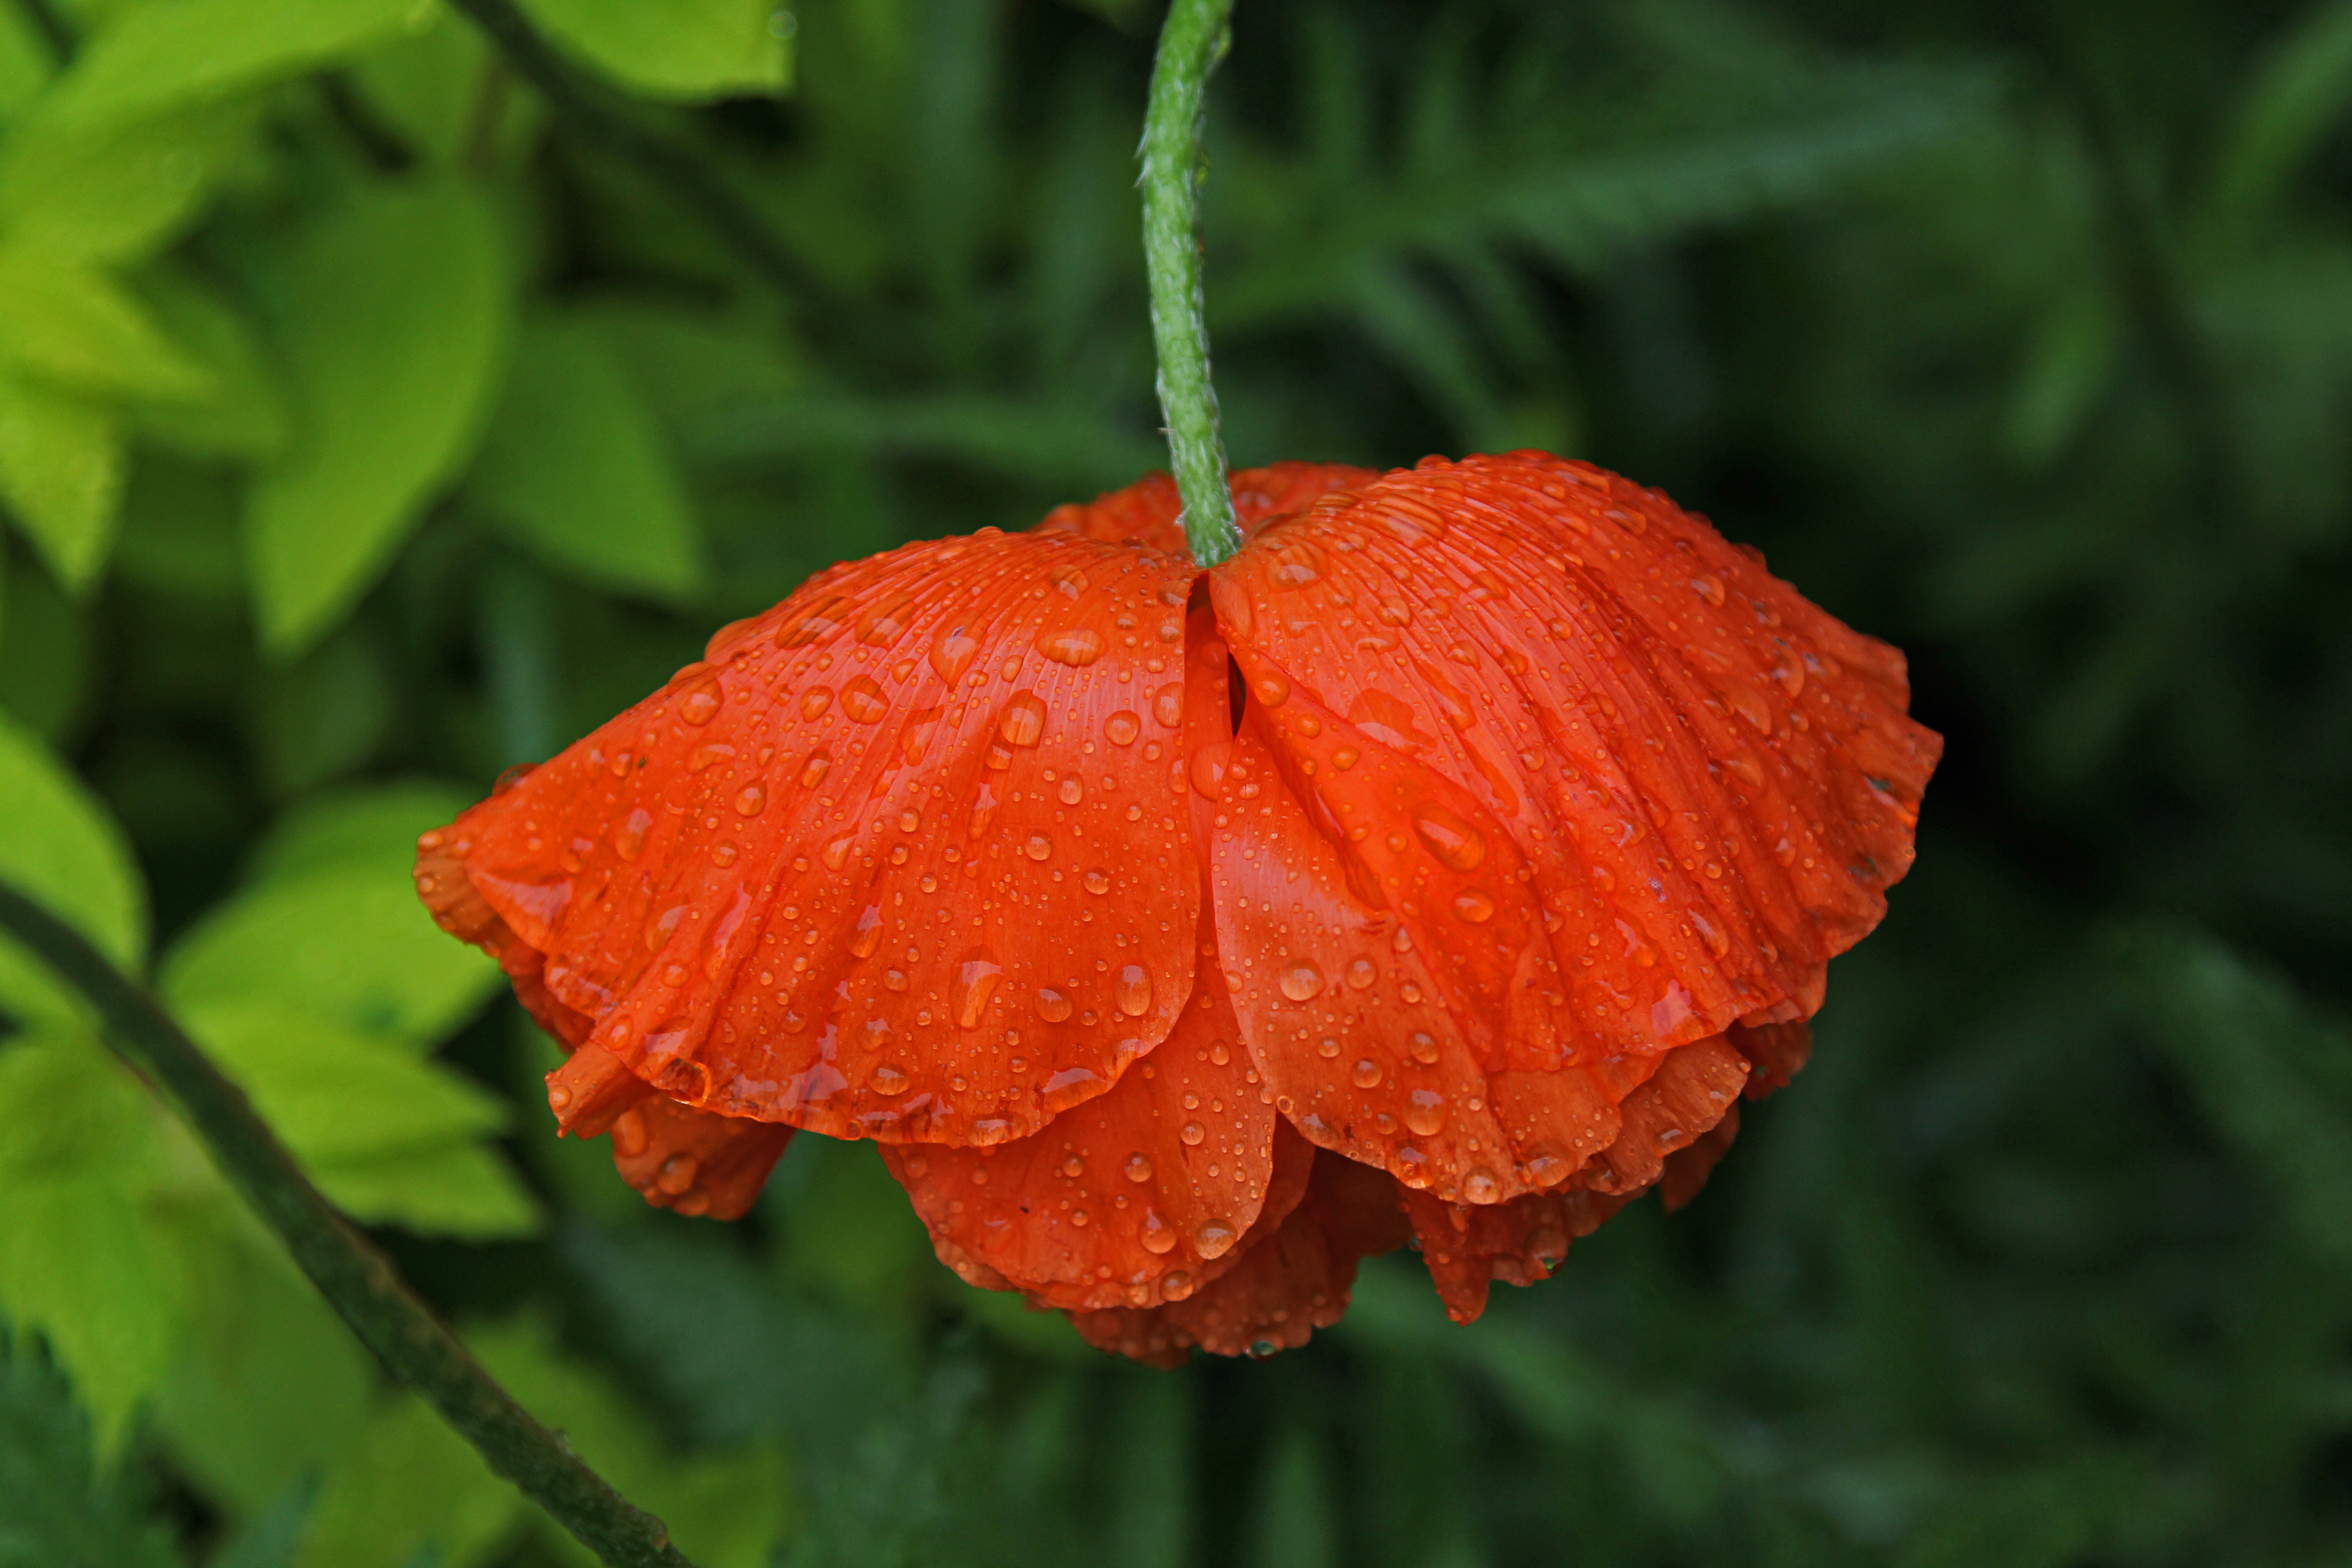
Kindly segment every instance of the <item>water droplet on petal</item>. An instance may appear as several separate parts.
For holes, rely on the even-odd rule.
[[[1154,717],[1163,727],[1175,728],[1181,723],[1183,710],[1183,689],[1181,683],[1171,682],[1162,686],[1153,693],[1152,707]]]
[[[1721,606],[1725,600],[1724,586],[1720,580],[1713,576],[1702,574],[1692,577],[1689,582],[1692,589],[1711,606]]]
[[[1033,860],[1041,862],[1050,858],[1053,848],[1050,837],[1042,832],[1030,834],[1024,846],[1024,853]]]
[[[1150,1181],[1153,1173],[1153,1165],[1150,1156],[1140,1152],[1129,1153],[1122,1166],[1122,1173],[1132,1183],[1142,1184]]]
[[[1378,967],[1367,958],[1360,955],[1349,961],[1344,972],[1345,981],[1351,990],[1361,991],[1370,988],[1378,979]]]
[[[714,684],[698,686],[680,698],[677,704],[677,716],[682,722],[697,726],[707,724],[716,714],[721,704],[721,693]]]
[[[1058,663],[1072,667],[1085,667],[1097,661],[1105,650],[1105,640],[1100,633],[1088,626],[1066,629],[1043,637],[1036,645],[1047,658]]]
[[[869,1078],[869,1086],[876,1093],[887,1097],[894,1097],[905,1091],[909,1082],[908,1075],[898,1068],[886,1064],[876,1067]]]
[[[1475,1205],[1489,1205],[1499,1201],[1502,1189],[1500,1182],[1493,1171],[1482,1166],[1471,1168],[1463,1178],[1461,1188],[1464,1200]]]
[[[1033,693],[1023,692],[1009,700],[1003,710],[998,727],[999,734],[1008,746],[1029,749],[1037,745],[1042,736],[1045,715],[1045,703]]]
[[[799,616],[788,621],[779,630],[776,640],[780,647],[790,648],[803,647],[831,633],[847,617],[850,602],[841,595],[824,595]]]
[[[1083,885],[1089,893],[1099,895],[1107,893],[1111,886],[1111,879],[1105,870],[1094,868],[1084,874]]]
[[[1457,871],[1467,872],[1482,863],[1488,848],[1482,833],[1474,826],[1444,808],[1425,803],[1414,812],[1412,826],[1423,844],[1442,863]]]
[[[845,685],[841,691],[841,700],[845,712],[856,722],[867,724],[877,722],[888,712],[888,705],[881,688],[871,677],[860,676]]]
[[[764,807],[766,801],[764,787],[757,783],[751,783],[739,792],[735,800],[735,809],[742,816],[747,817],[758,816]]]
[[[1074,1010],[1074,1005],[1070,998],[1062,992],[1050,988],[1041,988],[1038,994],[1036,1010],[1040,1016],[1049,1022],[1061,1022],[1070,1018]]]
[[[1186,1300],[1193,1291],[1193,1283],[1191,1276],[1184,1270],[1171,1270],[1162,1278],[1160,1283],[1163,1300],[1173,1302]]]
[[[1204,1127],[1199,1121],[1189,1121],[1181,1128],[1179,1137],[1187,1146],[1197,1147],[1204,1141],[1206,1134]]]
[[[911,622],[912,595],[903,591],[893,591],[858,620],[856,635],[860,642],[872,646],[886,646],[902,636]]]
[[[798,775],[798,783],[802,788],[813,788],[824,779],[830,766],[829,754],[822,750],[809,753]]]
[[[1379,1063],[1371,1058],[1360,1058],[1351,1068],[1351,1079],[1358,1088],[1369,1089],[1377,1087],[1382,1080],[1384,1075]]]
[[[803,695],[800,705],[801,713],[804,721],[815,721],[830,709],[835,694],[829,686],[818,685],[810,688]]]
[[[1063,779],[1058,787],[1058,795],[1063,804],[1072,805],[1079,805],[1085,795],[1083,783],[1075,774]]]
[[[1146,1208],[1139,1226],[1139,1240],[1144,1248],[1154,1255],[1164,1255],[1175,1247],[1177,1238],[1173,1230],[1155,1209]]]
[[[982,783],[976,795],[968,823],[968,836],[975,840],[984,836],[992,823],[1000,802],[988,784]]]
[[[1003,968],[987,948],[977,948],[967,953],[960,963],[952,988],[952,1005],[959,1027],[969,1029],[977,1026],[1003,973]]]
[[[1263,707],[1276,708],[1286,701],[1290,692],[1290,682],[1278,672],[1268,671],[1251,684],[1252,694]]]
[[[1115,992],[1116,1001],[1121,1012],[1129,1016],[1140,1016],[1151,1008],[1152,983],[1148,972],[1139,965],[1127,964],[1119,970]]]
[[[614,832],[613,840],[615,852],[625,861],[634,861],[640,853],[652,821],[650,815],[642,808],[635,808]]]
[[[1447,1113],[1446,1101],[1442,1094],[1429,1089],[1415,1089],[1408,1096],[1403,1120],[1412,1131],[1421,1136],[1433,1136],[1444,1127]]]
[[[820,852],[820,859],[830,870],[839,870],[845,865],[854,840],[851,836],[845,835],[829,841]]]
[[[980,644],[969,621],[950,618],[935,636],[929,656],[929,664],[943,681],[952,687],[971,665],[980,649]]]
[[[1193,1240],[1195,1249],[1202,1258],[1214,1259],[1231,1248],[1239,1234],[1231,1222],[1221,1218],[1212,1218],[1202,1223],[1195,1231]]]
[[[868,905],[856,921],[847,949],[853,956],[861,959],[870,956],[877,948],[882,933],[882,916],[878,906]]]
[[[1105,735],[1112,743],[1123,746],[1132,743],[1139,736],[1140,730],[1140,719],[1134,713],[1124,710],[1112,713],[1105,722]]]
[[[1284,966],[1279,974],[1277,984],[1284,995],[1294,1002],[1306,1002],[1319,994],[1325,987],[1325,978],[1318,967],[1310,961],[1301,959]]]
[[[1466,923],[1480,924],[1490,921],[1497,910],[1493,898],[1482,889],[1471,887],[1459,893],[1452,902],[1455,916]]]

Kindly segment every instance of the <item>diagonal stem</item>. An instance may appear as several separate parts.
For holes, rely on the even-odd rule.
[[[477,1363],[456,1336],[397,1276],[388,1259],[333,1210],[234,1083],[221,1074],[165,1010],[79,933],[16,889],[0,880],[0,928],[40,957],[94,1005],[110,1045],[167,1089],[220,1169],[278,1237],[319,1290],[399,1380],[419,1391],[499,1474],[524,1491],[603,1562],[615,1568],[692,1568],[658,1520],[633,1506],[535,1419]]]
[[[1186,532],[1195,561],[1206,567],[1233,556],[1240,542],[1219,429],[1204,310],[1200,190],[1205,173],[1203,137],[1206,80],[1230,42],[1226,23],[1234,0],[1172,0],[1158,46],[1141,147],[1144,242],[1160,399]]]

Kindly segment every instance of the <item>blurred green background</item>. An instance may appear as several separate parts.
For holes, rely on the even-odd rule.
[[[434,931],[406,887],[412,836],[657,684],[721,622],[766,607],[818,566],[916,537],[1024,523],[1158,464],[1131,164],[1157,10],[1148,0],[522,0],[541,52],[494,49],[473,16],[436,0],[0,0],[0,867],[150,973],[343,1206],[365,1221],[524,1398],[715,1568],[793,1564],[2352,1564],[2352,5],[2242,0],[1246,1],[1213,101],[1209,297],[1232,454],[1402,465],[1425,453],[1545,446],[1667,488],[1842,617],[1910,653],[1919,716],[1949,741],[1884,930],[1836,966],[1811,1068],[1754,1114],[1706,1196],[1672,1220],[1641,1204],[1468,1331],[1448,1326],[1410,1253],[1370,1265],[1346,1324],[1277,1361],[1139,1371],[942,1270],[869,1149],[801,1139],[751,1219],[730,1228],[646,1210],[593,1146],[555,1142],[535,1081],[553,1059],[478,957]],[[394,1394],[68,996],[0,950],[0,1564],[520,1568],[579,1555],[414,1401]]]

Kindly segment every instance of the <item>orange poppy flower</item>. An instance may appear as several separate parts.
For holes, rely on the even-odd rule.
[[[1541,1279],[1574,1239],[1651,1185],[1685,1201],[1731,1141],[1738,1100],[1781,1085],[1802,1062],[1828,961],[1874,928],[1911,859],[1915,814],[1941,742],[1909,719],[1902,656],[1835,621],[1664,496],[1580,463],[1524,452],[1389,473],[1288,463],[1233,477],[1246,546],[1205,573],[1188,555],[1164,476],[1052,514],[1035,530],[927,542],[824,572],[769,613],[726,627],[667,687],[421,841],[417,885],[443,927],[498,956],[527,1007],[572,1054],[549,1079],[550,1105],[570,1132],[611,1135],[621,1173],[654,1203],[726,1218],[745,1211],[794,1129],[877,1141],[950,1265],[967,1279],[1066,1310],[1093,1343],[1150,1360],[1294,1345],[1343,1310],[1359,1259],[1416,1237],[1451,1312],[1475,1319],[1492,1282]]]

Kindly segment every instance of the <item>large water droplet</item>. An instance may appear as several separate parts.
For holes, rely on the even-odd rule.
[[[984,836],[993,822],[1000,803],[991,787],[983,781],[977,792],[968,822],[968,836],[976,840]]]
[[[1367,958],[1360,955],[1350,960],[1344,971],[1344,978],[1349,987],[1359,992],[1368,989],[1378,980],[1378,967]]]
[[[822,782],[829,769],[830,763],[829,753],[820,750],[809,753],[798,775],[798,783],[802,788],[813,788]]]
[[[1041,988],[1037,996],[1036,1012],[1045,1021],[1057,1023],[1069,1019],[1074,1010],[1074,1003],[1066,994],[1052,988]]]
[[[1282,706],[1290,693],[1290,682],[1278,672],[1268,671],[1257,678],[1251,685],[1252,694],[1261,705],[1269,709]],[[1306,731],[1311,736],[1316,731]]]
[[[1483,834],[1473,825],[1443,807],[1425,803],[1413,813],[1412,826],[1423,844],[1442,863],[1457,871],[1468,872],[1483,862],[1488,849]]]
[[[1122,1173],[1131,1183],[1141,1184],[1150,1181],[1153,1173],[1153,1164],[1149,1155],[1139,1151],[1129,1154],[1122,1164]]]
[[[1057,792],[1059,799],[1066,805],[1077,805],[1083,799],[1085,791],[1081,780],[1074,774],[1065,777],[1060,783]]]
[[[877,722],[888,712],[888,704],[880,686],[871,677],[859,676],[845,685],[840,692],[844,711],[856,722],[868,724]]]
[[[1089,893],[1099,895],[1107,893],[1111,886],[1111,879],[1107,871],[1100,868],[1093,868],[1086,872],[1083,879],[1083,885]]]
[[[895,591],[887,595],[858,620],[856,634],[860,642],[872,646],[885,646],[895,641],[905,633],[911,622],[912,595],[903,591]]]
[[[1160,1281],[1161,1295],[1166,1301],[1175,1302],[1184,1300],[1192,1293],[1194,1287],[1192,1277],[1188,1272],[1180,1269],[1169,1271]]]
[[[677,716],[683,723],[698,726],[707,724],[717,713],[721,704],[721,693],[714,679],[706,684],[696,686],[678,699],[677,706]]]
[[[1442,1094],[1429,1089],[1415,1089],[1408,1096],[1403,1120],[1412,1131],[1421,1136],[1431,1136],[1439,1132],[1445,1124],[1447,1111],[1446,1101]]]
[[[1037,745],[1042,736],[1045,715],[1045,703],[1032,692],[1023,692],[1009,700],[1003,710],[998,727],[999,734],[1008,746],[1029,749]]]
[[[1371,1058],[1358,1059],[1351,1070],[1351,1079],[1357,1088],[1368,1089],[1377,1087],[1383,1079],[1384,1074],[1379,1063]]]
[[[876,950],[882,936],[883,920],[879,906],[868,905],[856,922],[847,948],[853,956],[861,959],[870,956]]]
[[[1024,849],[1028,858],[1034,861],[1043,861],[1052,857],[1053,847],[1050,837],[1041,832],[1034,832],[1028,836],[1024,845]]]
[[[641,807],[632,810],[613,834],[614,847],[622,859],[632,862],[640,853],[652,822],[650,815]]]
[[[1283,994],[1293,1002],[1307,1002],[1319,994],[1325,987],[1325,977],[1318,966],[1310,961],[1303,958],[1284,965],[1278,975],[1277,984]]]
[[[952,687],[969,668],[980,651],[980,643],[971,622],[959,618],[950,618],[934,637],[929,657],[929,663],[944,682]]]
[[[1181,1142],[1190,1147],[1197,1147],[1204,1142],[1206,1135],[1205,1128],[1198,1121],[1186,1122],[1180,1130],[1179,1135]]]
[[[1499,1201],[1502,1191],[1501,1183],[1494,1172],[1483,1166],[1470,1168],[1463,1178],[1461,1189],[1464,1199],[1472,1205],[1490,1205]]]
[[[1457,918],[1467,923],[1481,924],[1490,921],[1497,910],[1495,900],[1482,889],[1471,888],[1461,891],[1453,901],[1453,910]]]
[[[1140,1016],[1150,1009],[1152,994],[1152,982],[1147,971],[1139,965],[1129,963],[1119,970],[1115,989],[1115,998],[1121,1012],[1129,1016]]]
[[[1105,722],[1105,735],[1112,743],[1123,746],[1132,743],[1140,733],[1140,719],[1134,713],[1124,710],[1113,712]]]
[[[1266,574],[1275,588],[1297,589],[1318,581],[1325,565],[1323,553],[1309,539],[1284,532],[1272,538],[1263,537],[1254,553],[1271,552]]]
[[[1089,580],[1084,571],[1076,564],[1066,563],[1055,567],[1048,574],[1049,580],[1057,590],[1066,596],[1074,599],[1082,595],[1089,584]]]
[[[849,601],[843,595],[830,595],[823,597],[797,616],[789,618],[780,628],[775,639],[780,647],[790,648],[803,647],[829,634],[839,626],[849,614]]]
[[[885,1064],[877,1067],[868,1078],[869,1087],[876,1092],[886,1097],[894,1097],[905,1091],[909,1082],[908,1075],[902,1070],[891,1065]]]
[[[1042,637],[1036,645],[1045,657],[1066,666],[1085,667],[1097,661],[1105,650],[1105,640],[1099,632],[1089,626],[1079,626],[1062,630]]]
[[[1200,1225],[1193,1236],[1194,1248],[1203,1259],[1214,1259],[1229,1250],[1238,1237],[1239,1232],[1230,1221],[1220,1218],[1212,1218]]]
[[[951,1000],[959,1027],[976,1028],[1004,972],[989,949],[978,948],[968,952],[960,963],[951,990]]]
[[[854,841],[853,836],[843,835],[828,842],[820,852],[820,859],[829,870],[840,870],[845,863]]]
[[[763,785],[756,782],[743,786],[735,798],[735,809],[744,817],[755,816],[762,811],[766,803],[766,795]]]
[[[1183,710],[1183,689],[1181,683],[1172,682],[1161,686],[1154,693],[1152,699],[1153,716],[1162,726],[1173,728],[1181,724]]]
[[[1164,1255],[1175,1247],[1177,1239],[1173,1228],[1152,1208],[1145,1209],[1139,1229],[1140,1243],[1147,1251],[1156,1255]]]

